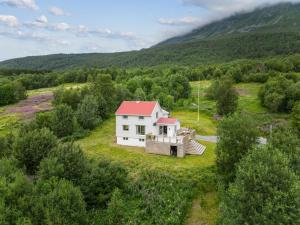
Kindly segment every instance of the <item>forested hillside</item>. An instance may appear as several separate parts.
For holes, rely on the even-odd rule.
[[[5,68],[17,68],[41,70],[61,70],[69,68],[86,66],[109,67],[127,67],[164,65],[195,65],[226,62],[238,59],[244,59],[265,58],[280,55],[286,55],[300,52],[300,4],[294,4],[286,3],[253,11],[249,13],[242,13],[207,25],[195,30],[188,34],[170,39],[148,49],[136,51],[117,53],[68,54],[61,54],[41,56],[37,56],[8,60],[0,63],[0,67]]]

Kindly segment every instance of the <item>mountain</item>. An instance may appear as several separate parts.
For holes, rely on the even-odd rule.
[[[251,12],[240,13],[221,20],[210,23],[184,35],[172,38],[162,42],[150,48],[136,51],[117,53],[100,53],[78,54],[60,54],[41,56],[34,56],[15,59],[0,62],[0,67],[5,68],[39,69],[42,70],[60,70],[75,67],[87,66],[110,67],[122,67],[151,66],[163,64],[171,64],[194,65],[210,63],[217,63],[226,62],[237,59],[248,59],[269,57],[279,55],[285,55],[295,53],[300,53],[300,4],[283,3],[276,5],[257,9]]]

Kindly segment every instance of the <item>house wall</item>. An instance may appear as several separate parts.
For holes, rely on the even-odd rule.
[[[151,115],[152,116],[145,116],[144,119],[139,119],[139,116],[132,116],[128,115],[128,118],[123,118],[123,115],[116,115],[116,130],[117,144],[130,146],[134,146],[145,147],[146,139],[146,135],[138,135],[136,132],[136,125],[144,125],[145,127],[145,134],[151,134],[158,135],[159,129],[159,127],[155,124],[160,117],[167,116],[163,112],[159,104],[156,104],[156,105]],[[129,126],[129,130],[128,131],[124,131],[123,129],[123,125],[127,125]],[[124,140],[123,137],[129,138],[127,139],[129,140]],[[141,141],[142,138],[145,141]]]

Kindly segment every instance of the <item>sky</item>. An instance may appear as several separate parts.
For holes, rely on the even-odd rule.
[[[296,2],[300,0],[80,0],[0,0],[0,61],[12,58],[37,55],[61,53],[115,52],[137,50],[149,47],[165,39],[188,32],[195,28],[241,11],[248,11],[260,6],[282,2]]]

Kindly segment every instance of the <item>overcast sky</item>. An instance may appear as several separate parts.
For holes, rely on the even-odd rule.
[[[59,53],[109,52],[135,50],[148,47],[172,36],[186,32],[213,20],[222,18],[242,10],[251,10],[259,6],[281,2],[300,2],[296,0],[183,0],[86,0],[82,1],[78,0],[0,0],[0,60],[31,55],[37,55]]]

